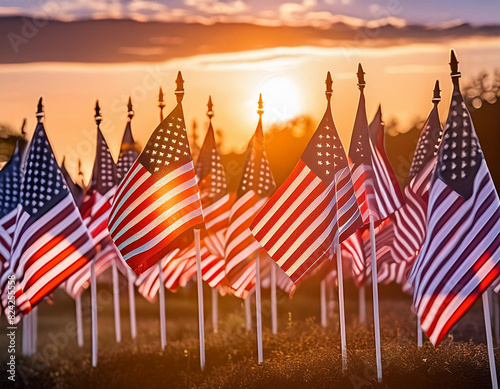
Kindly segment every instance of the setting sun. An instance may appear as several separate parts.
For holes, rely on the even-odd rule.
[[[256,90],[257,93],[261,93],[264,101],[264,107],[266,114],[266,123],[272,123],[285,121],[297,116],[300,114],[300,95],[297,87],[293,80],[290,77],[278,75],[265,78],[257,85]],[[251,101],[254,105],[255,101]]]

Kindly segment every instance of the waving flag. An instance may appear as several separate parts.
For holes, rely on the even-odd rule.
[[[16,303],[17,309],[24,313],[28,312],[70,276],[87,263],[95,253],[92,240],[82,220],[58,166],[45,132],[43,124],[39,123],[36,127],[27,158],[25,175],[21,189],[20,200],[13,236],[9,272],[15,273],[17,280]]]
[[[360,98],[350,145],[349,156],[355,191],[364,223],[367,224],[371,219],[375,221],[381,220],[386,218],[402,205],[400,198],[400,188],[394,186],[387,169],[390,168],[374,144],[370,136],[366,112],[366,106],[364,92],[364,73],[360,63],[358,70],[358,77],[360,81],[358,85],[360,90]]]
[[[182,106],[183,81],[179,71],[177,82],[177,106],[155,130],[144,149],[123,180],[118,189],[109,220],[109,229],[111,236],[126,262],[136,274],[140,274],[164,257],[173,250],[174,239],[183,233],[203,223],[202,208],[186,131]]]
[[[292,173],[264,207],[252,223],[252,232],[257,240],[277,264],[282,268],[295,283],[331,250],[336,234],[341,242],[363,225],[354,191],[347,159],[334,123],[329,102],[326,111],[317,129]],[[327,93],[331,93],[331,78],[329,72],[327,81],[328,87]]]
[[[65,158],[64,157],[61,167],[61,172],[70,191],[72,195],[76,205],[79,209],[81,207],[83,200],[84,191],[82,187],[73,181],[67,170],[65,162]]]
[[[101,245],[103,248],[109,241],[109,233],[107,227],[108,219],[111,208],[111,203],[116,191],[116,166],[99,126],[102,119],[98,102],[96,102],[97,139],[96,148],[96,155],[91,180],[83,199],[82,210],[82,215],[85,223],[90,233],[94,240],[95,245]]]
[[[262,95],[259,99],[259,121],[255,132],[248,146],[243,171],[243,175],[240,181],[235,202],[232,206],[225,249],[226,275],[229,285],[233,290],[236,296],[244,298],[255,284],[256,268],[253,256],[261,247],[252,235],[250,228],[252,221],[274,191],[275,184],[264,147],[264,136],[262,126],[262,116],[263,110]]]
[[[449,330],[463,315],[500,274],[500,202],[488,169],[470,116],[459,89],[459,80],[458,63],[452,50],[451,66],[454,88],[444,136],[438,152],[436,169],[431,183],[427,213],[427,231],[425,241],[412,268],[409,280],[414,289],[414,305],[421,322],[422,328],[434,345],[438,345]]]

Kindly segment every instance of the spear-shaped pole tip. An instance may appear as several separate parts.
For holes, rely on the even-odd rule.
[[[258,107],[257,113],[258,113],[260,117],[264,112],[264,108],[263,103],[262,94],[259,94]]]
[[[132,103],[130,95],[129,98],[127,106],[128,114],[127,114],[130,121],[133,118],[135,113],[134,112]]]
[[[458,65],[459,63],[456,57],[455,51],[452,48],[450,55],[450,59],[451,77],[453,78],[458,77],[456,78],[460,78],[461,74],[458,70]]]
[[[38,102],[36,116],[38,122],[41,122],[44,117],[44,112],[43,99],[44,98],[40,97]]]
[[[439,80],[436,80],[435,85],[433,92],[433,97],[432,102],[436,104],[440,102],[441,100],[441,91],[439,85]]]
[[[159,91],[159,96],[158,100],[160,104],[164,106],[164,100],[162,88],[160,86]]]
[[[208,110],[207,111],[207,115],[210,120],[212,119],[214,115],[213,106],[212,100],[210,94],[209,97],[207,105]]]
[[[325,82],[326,84],[326,89],[325,94],[329,102],[333,92],[332,88],[333,82],[332,80],[330,71],[327,72],[327,77]]]
[[[363,70],[361,63],[359,63],[358,66],[357,76],[358,80],[358,84],[357,84],[360,89],[363,89],[365,86],[366,85],[364,76],[365,72]]]
[[[99,102],[100,101],[96,100],[95,109],[95,116],[94,116],[96,124],[99,126],[102,121],[102,117],[100,109]]]
[[[184,80],[183,80],[181,72],[179,70],[175,83],[176,81],[176,88],[175,92],[176,98],[178,103],[182,102],[182,101],[184,94],[184,87],[183,89]]]

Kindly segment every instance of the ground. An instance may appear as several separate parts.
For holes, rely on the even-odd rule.
[[[331,317],[327,329],[320,326],[319,289],[317,282],[306,283],[298,289],[293,299],[280,295],[278,300],[279,320],[279,334],[273,336],[270,329],[269,294],[264,290],[263,312],[264,318],[264,364],[257,364],[256,331],[245,332],[244,307],[239,299],[229,296],[219,298],[220,317],[218,334],[214,334],[211,324],[211,305],[209,289],[205,289],[206,345],[206,370],[200,371],[199,358],[196,295],[195,286],[174,294],[167,293],[166,305],[167,319],[167,348],[162,352],[160,348],[158,302],[150,303],[137,294],[138,338],[131,341],[125,279],[122,279],[121,295],[122,342],[117,346],[114,333],[112,295],[109,286],[100,283],[98,291],[99,311],[99,359],[97,368],[91,368],[90,349],[90,311],[88,290],[83,296],[85,346],[79,349],[76,342],[74,302],[62,291],[57,291],[54,297],[55,305],[41,304],[39,310],[38,353],[34,358],[22,359],[20,329],[17,340],[17,372],[15,384],[7,380],[7,372],[0,372],[0,387],[69,388],[273,388],[463,388],[485,388],[491,386],[484,335],[484,326],[481,305],[477,304],[437,349],[427,341],[421,349],[416,346],[415,316],[411,312],[411,297],[399,293],[397,286],[381,287],[381,302],[382,353],[384,380],[382,384],[376,384],[374,342],[370,314],[367,326],[358,324],[357,290],[350,284],[346,286],[348,369],[344,374],[341,368],[340,345],[337,315]],[[6,367],[7,336],[0,336],[0,363]],[[0,328],[6,328],[5,315],[0,320]]]

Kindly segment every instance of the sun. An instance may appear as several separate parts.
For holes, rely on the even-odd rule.
[[[300,111],[300,98],[299,89],[291,78],[287,76],[279,75],[265,78],[257,86],[257,93],[261,93],[264,102],[265,118],[266,122],[273,122],[273,123],[286,121],[299,115]]]

